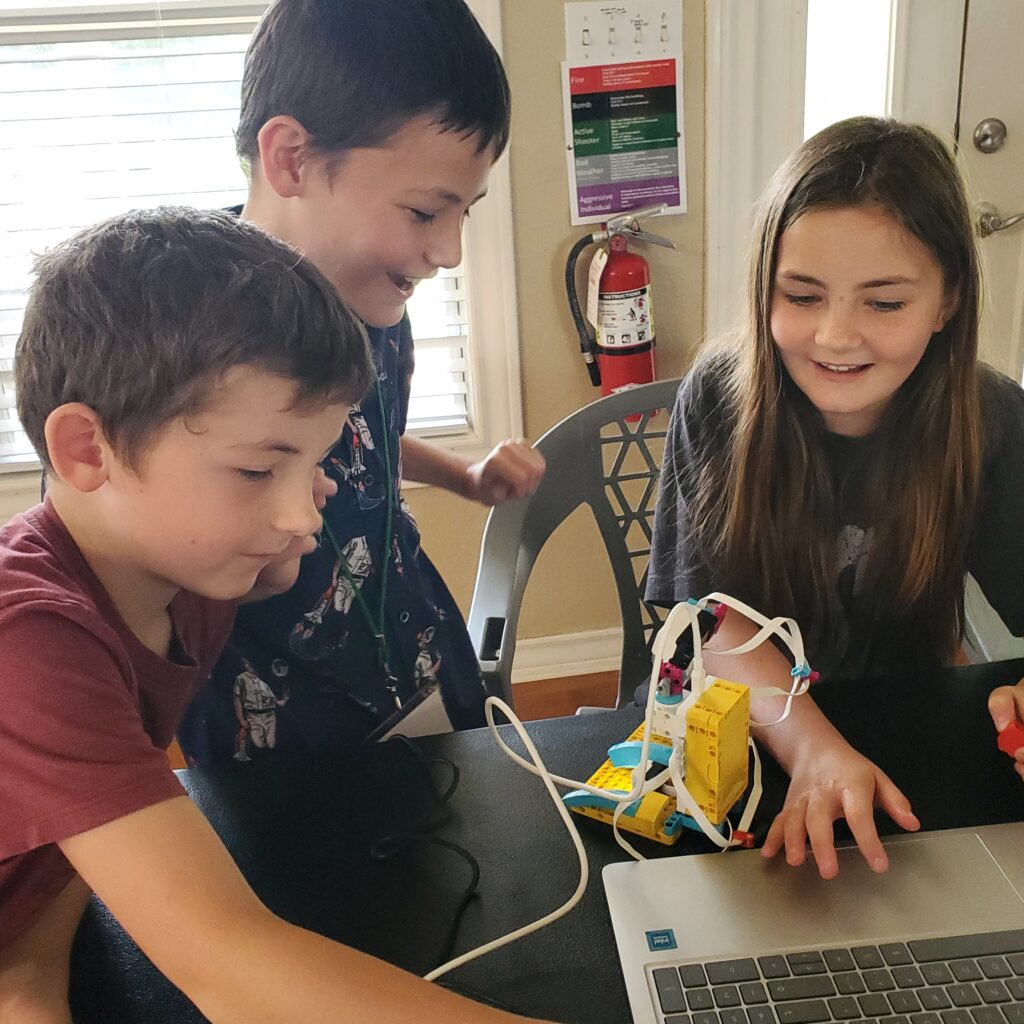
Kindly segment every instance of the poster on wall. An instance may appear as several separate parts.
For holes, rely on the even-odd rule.
[[[635,0],[625,3],[587,2],[566,3],[566,59],[562,66],[565,137],[572,224],[600,222],[619,213],[665,203],[665,214],[686,212],[682,71],[682,0]]]

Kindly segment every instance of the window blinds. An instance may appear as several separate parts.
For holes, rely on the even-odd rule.
[[[246,185],[233,148],[243,53],[263,5],[224,7],[162,4],[145,8],[64,6],[56,13],[6,15],[0,6],[0,468],[22,465],[34,456],[16,417],[13,382],[13,355],[31,275],[33,256],[90,223],[130,208],[171,204],[221,208],[243,202]],[[408,428],[436,434],[457,434],[469,428],[470,412],[468,361],[469,327],[464,266],[421,284],[409,305],[418,352]]]

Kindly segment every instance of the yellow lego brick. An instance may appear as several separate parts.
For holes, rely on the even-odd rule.
[[[633,741],[642,742],[644,735],[645,726],[642,721],[633,732],[627,737],[627,741]],[[667,738],[652,732],[651,738],[651,742],[671,746],[671,741]]]
[[[718,826],[746,790],[748,782],[749,689],[743,685],[717,679],[687,711],[686,739],[684,756],[685,778],[687,789],[712,823]]]
[[[676,811],[674,799],[663,793],[655,792],[647,794],[642,798],[635,815],[621,814],[617,822],[620,830],[640,835],[664,845],[672,845],[678,838],[679,832],[669,835],[664,831],[665,821]],[[609,760],[605,760],[587,781],[589,785],[608,790],[616,790],[629,793],[633,786],[631,768],[615,767]],[[573,806],[571,811],[611,825],[613,818],[613,812],[598,808]],[[645,727],[642,722],[627,739],[642,742]],[[666,739],[652,734],[652,742],[668,743]]]
[[[679,832],[669,835],[664,832],[665,821],[675,810],[674,800],[662,793],[651,793],[644,796],[635,816],[621,814],[618,820],[618,826],[620,830],[640,835],[664,845],[672,845],[678,838]],[[571,807],[572,812],[598,820],[611,825],[613,818],[612,812],[592,807]]]
[[[656,829],[674,809],[672,802],[666,794],[655,792],[645,795],[635,813],[632,817],[635,822],[648,824],[652,829]]]

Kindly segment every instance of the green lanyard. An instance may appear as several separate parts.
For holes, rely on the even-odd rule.
[[[382,446],[386,475],[386,514],[379,605],[376,617],[370,608],[349,568],[347,560],[325,517],[323,517],[323,528],[336,553],[338,567],[353,590],[354,598],[362,613],[377,647],[378,661],[385,678],[385,685],[396,707],[400,709],[402,704],[398,689],[398,679],[391,670],[385,624],[387,585],[393,545],[394,484],[392,470],[389,429],[383,399],[379,375],[376,381],[376,393],[380,411],[383,430]]]

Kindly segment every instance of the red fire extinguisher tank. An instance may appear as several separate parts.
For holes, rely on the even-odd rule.
[[[650,269],[646,260],[639,254],[629,251],[625,236],[614,234],[609,240],[609,255],[599,280],[598,299],[598,320],[595,338],[602,393],[607,395],[629,387],[655,380],[654,331]]]

